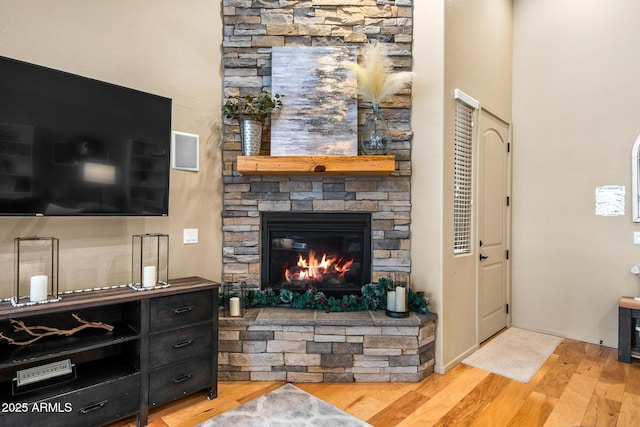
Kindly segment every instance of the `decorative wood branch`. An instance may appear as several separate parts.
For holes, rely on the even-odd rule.
[[[27,326],[23,321],[11,319],[10,321],[14,326],[14,332],[24,332],[35,338],[23,341],[19,341],[7,336],[0,332],[0,338],[11,344],[19,346],[25,346],[33,343],[47,336],[69,336],[87,328],[97,328],[104,329],[108,331],[113,331],[114,327],[108,324],[101,322],[94,322],[86,321],[79,317],[77,314],[73,313],[72,316],[81,324],[74,328],[66,330],[45,326]]]

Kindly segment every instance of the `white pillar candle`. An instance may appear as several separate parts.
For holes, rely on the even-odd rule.
[[[43,301],[47,300],[48,282],[48,276],[44,275],[35,275],[30,278],[30,301],[34,302]]]
[[[145,266],[143,270],[143,286],[146,287],[151,287],[155,286],[157,282],[156,273],[156,267],[154,266]]]
[[[394,291],[388,291],[387,294],[387,310],[390,311],[395,311],[396,299],[396,292]]]
[[[405,312],[407,311],[406,302],[406,296],[405,287],[398,286],[396,288],[395,311],[398,312]]]
[[[232,297],[229,299],[230,307],[230,316],[240,316],[240,301],[239,297]]]

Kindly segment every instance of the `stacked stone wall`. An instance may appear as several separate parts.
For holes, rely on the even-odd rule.
[[[393,319],[385,316],[384,311],[341,313],[327,313],[308,310],[266,308],[250,310],[243,318],[221,318],[219,337],[219,379],[225,381],[349,382],[419,382],[433,372],[434,361],[435,314],[418,315],[413,312],[408,319]]]
[[[406,89],[391,97],[381,105],[383,114],[389,123],[393,140],[390,154],[396,156],[396,172],[389,177],[348,177],[242,176],[236,171],[236,157],[241,154],[239,127],[232,119],[225,119],[223,129],[223,282],[245,282],[256,287],[260,287],[260,213],[267,211],[290,212],[368,212],[372,213],[373,245],[372,264],[374,280],[388,272],[410,272],[410,240],[411,110],[411,91]],[[317,46],[344,45],[360,47],[368,41],[377,40],[388,45],[394,71],[411,70],[413,9],[411,0],[223,0],[223,75],[225,96],[256,94],[271,87],[271,47],[276,46]],[[358,122],[362,124],[371,106],[360,102]],[[269,145],[264,143],[262,155],[269,155]]]

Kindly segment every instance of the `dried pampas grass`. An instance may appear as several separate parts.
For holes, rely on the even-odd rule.
[[[354,73],[358,80],[358,95],[372,103],[375,109],[387,97],[396,93],[401,89],[405,87],[410,86],[414,73],[405,71],[401,72],[391,73],[392,66],[386,55],[385,49],[382,44],[375,42],[369,42],[364,48],[362,58],[363,65],[358,64],[350,61],[345,61],[344,65]]]

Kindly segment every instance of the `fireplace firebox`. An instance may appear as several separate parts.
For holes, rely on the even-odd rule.
[[[261,284],[263,289],[269,287],[275,290],[286,289],[294,291],[303,291],[312,287],[330,296],[340,297],[344,295],[353,294],[359,295],[363,285],[371,281],[371,215],[367,213],[297,213],[263,212],[261,219]]]

